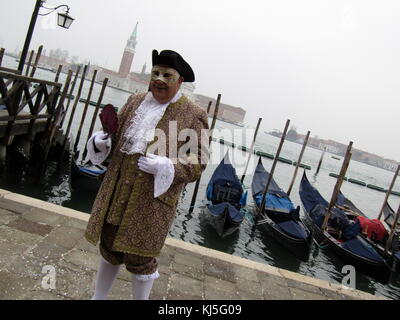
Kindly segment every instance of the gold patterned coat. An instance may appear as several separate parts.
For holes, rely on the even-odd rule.
[[[146,94],[131,95],[126,104],[118,114],[119,128],[113,138],[111,160],[95,200],[85,234],[86,239],[95,246],[99,241],[104,221],[108,222],[119,227],[112,249],[121,252],[154,257],[159,255],[174,219],[179,197],[185,185],[198,179],[205,168],[208,157],[208,118],[205,111],[183,96],[175,103],[170,104],[156,127],[164,132],[166,138],[164,142],[157,138],[148,144],[147,152],[169,157],[173,161],[175,172],[174,179],[168,191],[154,199],[154,176],[138,169],[137,161],[141,155],[137,154],[129,155],[120,151],[122,145],[124,141],[124,134]],[[197,134],[198,139],[196,152],[187,151],[177,159],[177,153],[171,154],[170,150],[176,150],[185,149],[189,138],[184,139],[186,130],[190,129]]]

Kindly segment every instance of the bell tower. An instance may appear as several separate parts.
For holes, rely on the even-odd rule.
[[[119,72],[118,72],[121,77],[126,78],[130,72],[135,52],[135,50],[137,42],[137,31],[138,23],[137,23],[133,32],[127,42],[122,59],[120,65]]]

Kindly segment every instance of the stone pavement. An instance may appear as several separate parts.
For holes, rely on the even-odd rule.
[[[99,257],[98,249],[87,242],[83,236],[89,215],[76,211],[0,189],[0,300],[75,300],[90,299],[93,292]],[[161,277],[155,281],[150,299],[163,300],[237,300],[241,299],[250,300],[339,300],[357,299],[378,300],[386,298],[351,289],[344,289],[338,285],[220,252],[174,239],[168,238],[159,260],[159,270]],[[110,293],[109,299],[122,300],[131,299],[131,289],[130,274],[122,267]],[[56,279],[53,289],[48,278]]]

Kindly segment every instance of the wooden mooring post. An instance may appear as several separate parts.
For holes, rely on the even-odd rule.
[[[46,138],[47,140],[46,148],[44,154],[43,160],[42,169],[41,171],[45,170],[49,153],[50,147],[51,147],[53,143],[53,139],[60,124],[63,107],[64,102],[68,93],[68,91],[70,84],[72,76],[72,72],[71,69],[68,73],[66,81],[57,107],[54,113],[53,121],[52,122]]]
[[[327,209],[326,210],[325,217],[322,226],[322,231],[325,231],[328,225],[329,218],[331,214],[331,211],[333,207],[336,203],[337,201],[337,197],[339,193],[348,167],[350,162],[351,156],[352,155],[351,150],[353,142],[351,140],[350,142],[347,149],[340,173],[338,177],[333,191],[332,196]]]
[[[258,209],[259,214],[262,216],[266,202],[266,198],[269,186],[272,180],[276,165],[281,152],[284,141],[285,140],[288,129],[290,122],[290,120],[288,119],[285,126],[278,149],[273,161],[272,167],[270,171],[269,177],[266,184],[265,189],[264,189],[262,198],[261,205]]]
[[[28,76],[29,74],[30,69],[34,54],[34,50],[32,50],[30,54],[26,68],[25,75]]]
[[[97,119],[98,112],[100,108],[103,98],[108,82],[108,78],[105,78],[103,82],[102,88],[96,105],[95,111],[94,111],[91,124],[86,141],[85,146],[84,152],[82,156],[82,161],[86,158],[87,152],[87,143],[91,137],[94,129],[95,123]]]
[[[207,116],[209,113],[211,108],[212,102],[213,101],[209,101],[209,103],[207,109]]]
[[[300,166],[301,162],[305,149],[307,145],[310,134],[310,131],[308,131],[304,141],[303,144],[298,160],[296,164],[295,170],[293,175],[292,180],[288,189],[287,194],[289,197],[296,178],[299,166]]]
[[[38,49],[37,56],[36,54],[35,62],[34,62],[30,76],[31,77],[33,78],[35,74],[37,67],[39,63],[43,48],[42,44]]]
[[[73,101],[73,94],[78,78],[81,68],[81,66],[79,65],[76,72],[71,88],[70,92],[67,98],[68,98],[68,100],[67,105],[62,118],[60,126],[62,127],[66,116],[69,109],[70,103],[72,99]]]
[[[2,61],[4,56],[5,50],[4,48],[0,48],[0,67],[2,65]]]
[[[219,110],[219,107],[221,98],[221,94],[218,94],[216,105],[214,111],[214,113],[212,123],[209,132],[209,146],[211,145],[213,132],[216,122]],[[200,176],[196,182],[192,198],[189,209],[189,213],[192,213],[194,209],[198,191],[199,188],[202,175],[200,175]]]
[[[58,82],[59,81],[59,77],[62,70],[62,67],[64,66],[60,65],[58,67],[57,73],[56,71],[55,82]]]
[[[88,107],[90,102],[93,89],[93,88],[97,74],[97,70],[94,70],[90,87],[87,98],[82,115],[80,124],[75,142],[74,146],[74,150],[76,150],[78,156],[79,154],[78,146],[83,126],[86,116]]]
[[[60,164],[62,163],[65,149],[69,136],[76,109],[79,102],[79,100],[81,96],[82,90],[87,72],[88,68],[88,65],[85,65],[84,68],[81,78],[81,81],[79,86],[77,96],[76,94],[75,100],[71,113],[67,127],[64,139],[62,146],[62,154],[59,161],[58,170],[60,169]]]
[[[382,206],[377,219],[380,220],[383,214],[383,212],[390,194],[393,188],[398,175],[400,170],[400,163],[397,168],[394,176],[389,187],[389,188],[386,193],[385,198],[383,202]]]
[[[247,170],[251,157],[253,153],[255,143],[258,132],[262,119],[263,118],[259,118],[258,121],[255,132],[253,138],[252,143],[250,148],[248,157],[246,163],[245,168],[243,174],[241,178],[242,185],[245,178]]]
[[[323,160],[327,147],[325,146],[320,159],[318,164],[317,169],[314,175],[315,176],[319,175],[318,174]]]

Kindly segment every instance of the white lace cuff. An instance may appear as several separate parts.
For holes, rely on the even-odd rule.
[[[168,190],[172,183],[174,178],[175,172],[174,166],[172,162],[169,158],[165,158],[165,161],[160,166],[158,171],[157,169],[157,173],[154,178],[154,197],[157,198]]]
[[[148,275],[144,275],[132,274],[133,277],[140,281],[145,281],[154,280],[160,277],[160,276],[157,270],[153,273]]]
[[[102,131],[96,131],[91,137],[88,141],[87,144],[88,157],[91,162],[95,165],[98,165],[105,161],[110,153],[112,141],[111,138],[108,138],[107,149],[99,150],[101,151],[97,152],[95,150],[94,140],[96,136],[106,134]]]

